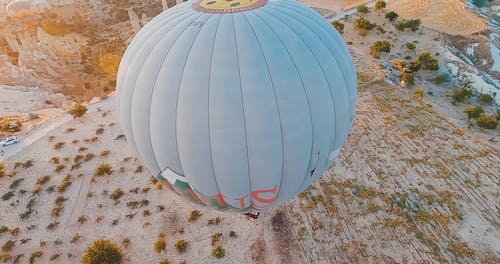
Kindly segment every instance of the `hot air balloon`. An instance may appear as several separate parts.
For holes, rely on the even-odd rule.
[[[293,198],[322,176],[338,155],[352,127],[357,95],[357,77],[352,58],[341,36],[316,12],[294,0],[193,0],[174,7],[160,14],[145,26],[133,39],[122,58],[117,79],[117,103],[121,124],[129,141],[142,161],[158,180],[176,192],[195,202],[223,210],[232,209],[243,213],[260,211],[269,207],[275,207]]]
[[[24,19],[32,16],[38,13],[37,9],[35,8],[31,2],[32,1],[22,0],[15,0],[11,2],[6,6],[7,15],[11,18],[20,19]]]

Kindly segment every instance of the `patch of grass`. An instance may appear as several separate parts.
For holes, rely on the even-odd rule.
[[[59,150],[63,148],[65,144],[65,142],[59,142],[55,144],[54,147],[55,150]]]
[[[71,176],[72,176],[71,174],[67,174],[64,178],[63,180],[57,188],[58,192],[62,193],[66,191],[66,190],[72,183]]]
[[[218,259],[221,259],[225,257],[225,249],[219,244],[214,247],[213,246],[212,252],[212,256],[213,256]]]

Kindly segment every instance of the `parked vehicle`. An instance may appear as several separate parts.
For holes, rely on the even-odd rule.
[[[0,142],[0,146],[6,146],[18,143],[20,142],[20,139],[16,136],[13,136],[9,137],[1,141]]]

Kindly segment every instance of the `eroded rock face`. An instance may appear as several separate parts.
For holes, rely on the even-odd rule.
[[[8,85],[15,85],[36,86],[39,84],[39,80],[35,72],[32,70],[12,64],[9,57],[6,55],[0,55],[0,72],[3,74],[0,74],[0,83]]]

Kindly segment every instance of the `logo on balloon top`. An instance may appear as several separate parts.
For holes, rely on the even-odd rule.
[[[242,12],[252,10],[263,6],[268,3],[268,0],[201,0],[193,3],[193,9],[194,9],[200,12],[217,14],[232,13]]]

